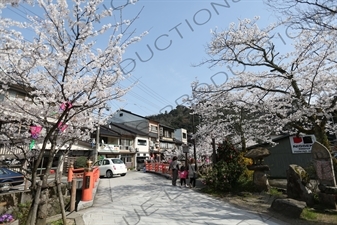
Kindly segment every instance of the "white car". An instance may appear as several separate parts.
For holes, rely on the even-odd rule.
[[[127,168],[123,161],[121,159],[117,158],[106,158],[101,160],[100,160],[95,163],[94,166],[98,166],[100,171],[100,176],[105,176],[103,177],[111,178],[116,175],[125,176],[127,172]]]

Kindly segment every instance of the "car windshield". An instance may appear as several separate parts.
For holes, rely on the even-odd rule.
[[[115,159],[111,159],[111,161],[115,164],[123,164],[125,163],[121,160],[117,158]]]
[[[98,162],[94,163],[94,166],[98,166],[102,164],[102,161],[96,161]]]

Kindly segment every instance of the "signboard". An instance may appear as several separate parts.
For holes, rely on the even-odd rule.
[[[296,154],[299,153],[311,153],[311,148],[316,139],[314,135],[306,135],[304,136],[291,136],[289,137],[292,151],[292,153]]]
[[[99,149],[98,152],[103,153],[119,153],[120,151],[119,146],[116,146],[108,144],[106,144],[102,145]]]
[[[189,153],[189,147],[187,146],[183,146],[183,153]]]

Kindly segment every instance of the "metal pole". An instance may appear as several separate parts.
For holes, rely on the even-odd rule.
[[[195,142],[196,137],[194,137],[193,142],[194,157],[195,161],[195,171],[197,171],[197,161],[196,146],[196,140]],[[193,131],[193,135],[195,135],[194,119],[194,112],[193,114],[192,123]]]
[[[100,115],[101,115],[100,113],[102,108],[99,108],[98,111],[98,121],[96,133],[96,144],[95,148],[94,153],[93,163],[97,162],[98,158],[98,153],[99,147],[100,141],[99,143],[100,129]]]
[[[98,124],[96,132],[96,144],[94,152],[94,157],[93,161],[94,163],[97,162],[98,157],[99,143],[100,130],[100,126]]]
[[[213,149],[212,160],[213,166],[216,162],[216,149],[215,142],[215,138],[212,138],[212,147]]]

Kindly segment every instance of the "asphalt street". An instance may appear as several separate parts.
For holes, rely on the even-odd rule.
[[[92,207],[78,211],[86,225],[149,225],[153,224],[160,225],[183,225],[194,224],[217,225],[261,225],[265,224],[274,225],[282,225],[287,224],[264,214],[258,214],[237,208],[223,201],[214,198],[208,195],[200,193],[195,190],[171,185],[171,180],[155,174],[139,172],[129,172],[125,177],[103,178],[100,179],[94,201]]]

